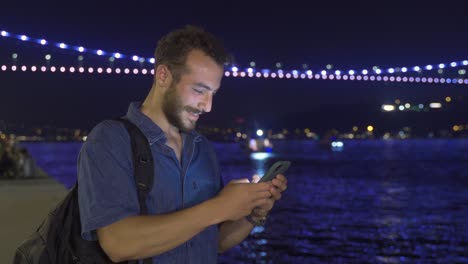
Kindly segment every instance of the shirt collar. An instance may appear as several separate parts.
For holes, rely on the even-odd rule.
[[[143,133],[147,138],[150,145],[152,145],[156,142],[160,140],[164,143],[168,140],[161,128],[140,110],[141,102],[131,102],[128,109],[126,116],[127,119],[135,124]],[[201,141],[201,135],[193,129],[190,133],[185,133],[186,136],[191,137],[195,143]]]

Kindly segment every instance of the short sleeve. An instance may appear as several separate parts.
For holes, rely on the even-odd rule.
[[[83,238],[89,240],[97,240],[95,230],[111,224],[127,217],[139,214],[139,206],[133,173],[133,166],[131,153],[130,138],[124,126],[117,121],[112,121],[108,120],[100,123],[90,133],[87,140],[83,145],[79,154],[77,168],[79,207],[81,220],[82,234]]]

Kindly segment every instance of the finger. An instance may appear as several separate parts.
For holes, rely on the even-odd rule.
[[[269,191],[270,187],[271,189],[272,183],[270,182],[263,182],[261,183],[253,184],[249,187],[253,190],[251,191],[258,192]]]
[[[253,200],[257,201],[258,200],[268,199],[272,197],[272,196],[270,192],[271,191],[263,191],[261,192],[257,192],[253,198]]]
[[[258,183],[261,178],[258,174],[254,174],[252,177],[252,183]]]
[[[276,200],[280,200],[282,196],[281,192],[278,188],[274,188],[274,187],[270,189],[270,193],[271,193],[273,199]]]
[[[250,181],[246,178],[241,178],[243,179],[231,180],[230,183],[250,183]]]
[[[276,187],[281,191],[284,191],[288,188],[287,187],[286,183],[280,181],[276,179],[275,178],[272,182],[272,184]]]
[[[287,179],[283,174],[279,174],[274,178],[281,181],[282,182],[286,183]]]
[[[272,199],[264,198],[262,199],[261,199],[254,201],[252,205],[253,205],[254,208],[259,207],[263,208],[267,208],[271,205],[272,207],[271,200]],[[270,208],[271,210],[271,207]]]

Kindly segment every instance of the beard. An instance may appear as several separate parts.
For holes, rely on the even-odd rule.
[[[190,132],[196,128],[196,122],[188,119],[184,120],[183,116],[184,112],[187,112],[195,114],[201,114],[204,112],[189,106],[184,106],[180,98],[177,94],[175,83],[172,83],[171,85],[165,93],[163,97],[162,110],[168,121],[171,125],[176,127],[182,131],[186,133]]]

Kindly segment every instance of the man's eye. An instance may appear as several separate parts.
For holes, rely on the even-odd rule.
[[[201,90],[193,88],[194,91],[200,94],[201,94],[204,92]]]

